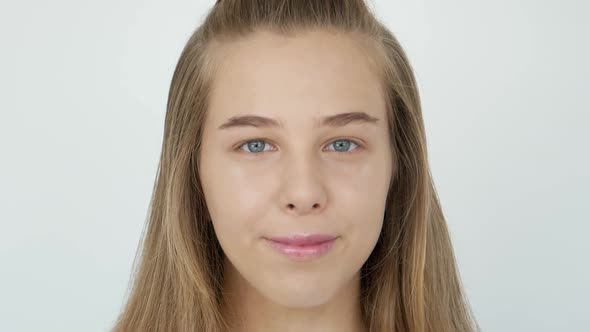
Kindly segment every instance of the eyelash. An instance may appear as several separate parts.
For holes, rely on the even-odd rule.
[[[251,152],[247,151],[240,151],[243,146],[248,143],[253,142],[260,141],[266,144],[269,144],[269,142],[262,138],[256,138],[254,139],[250,139],[242,142],[238,144],[238,146],[233,150],[237,152],[242,152],[246,154],[251,155],[258,156],[272,151]],[[339,138],[329,142],[328,146],[338,141],[347,141],[351,142],[357,146],[356,148],[349,151],[340,152],[342,151],[330,150],[336,152],[343,154],[353,154],[360,150],[364,149],[364,146],[356,140],[345,138]]]

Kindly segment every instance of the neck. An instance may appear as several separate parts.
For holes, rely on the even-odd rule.
[[[356,274],[347,285],[340,290],[334,297],[327,302],[317,306],[301,308],[286,307],[271,301],[252,287],[226,259],[226,264],[224,282],[224,313],[228,317],[233,328],[232,332],[259,331],[259,332],[276,331],[289,332],[293,331],[326,332],[334,331],[345,332],[363,332],[368,331],[363,322],[359,297],[360,291],[360,273]]]

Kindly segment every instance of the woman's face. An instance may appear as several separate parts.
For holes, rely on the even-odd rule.
[[[328,302],[358,279],[360,269],[374,248],[382,227],[386,198],[392,170],[385,101],[378,77],[371,71],[363,50],[349,37],[316,31],[289,38],[263,32],[216,48],[214,57],[221,65],[215,76],[203,139],[200,173],[206,201],[217,237],[227,258],[226,267],[246,286],[271,301],[290,307],[308,307]],[[268,238],[299,234],[325,234],[335,236],[330,250],[319,256],[304,256],[315,249],[288,250],[280,251],[270,245]],[[229,121],[247,115],[269,118],[265,120],[246,119]],[[353,112],[348,117],[336,115]]]

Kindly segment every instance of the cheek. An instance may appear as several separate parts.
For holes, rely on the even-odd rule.
[[[377,160],[374,162],[366,163],[359,166],[347,174],[341,174],[335,183],[339,186],[338,193],[339,205],[346,208],[353,210],[355,215],[359,214],[364,215],[384,210],[388,187],[391,176],[391,168],[385,161]]]
[[[259,176],[238,165],[214,158],[210,158],[204,165],[202,175],[203,189],[216,233],[220,243],[225,244],[227,248],[248,246],[256,237],[262,228],[258,223],[265,219],[264,214],[269,210],[271,185],[268,176]]]
[[[345,232],[348,247],[347,251],[348,259],[348,265],[358,268],[364,264],[377,244],[383,225],[384,205],[380,203],[381,199],[380,194],[370,195],[360,195],[357,193],[354,200],[351,200],[349,206],[356,206],[352,209],[347,210],[346,217],[349,223]]]
[[[364,259],[373,249],[379,237],[382,228],[389,182],[390,178],[390,167],[386,164],[368,164],[364,167],[361,167],[356,171],[354,181],[348,181],[346,186],[340,187],[338,199],[342,215],[346,217],[349,223],[345,232],[349,234],[350,244],[354,249],[352,254]],[[385,165],[385,167],[375,167],[375,165]]]

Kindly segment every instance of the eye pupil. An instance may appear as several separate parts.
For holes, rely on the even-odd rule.
[[[248,147],[251,152],[262,152],[264,149],[264,142],[263,142],[259,140],[255,140],[257,141],[252,141],[248,143]]]
[[[252,140],[247,142],[248,149],[250,153],[257,153],[264,152],[265,144],[266,144],[264,140]],[[333,141],[332,144],[335,149],[335,151],[348,153],[350,147],[351,141],[346,139],[338,139],[340,140]]]
[[[338,151],[347,151],[350,145],[350,141],[344,140],[339,140],[334,142],[335,149]]]

